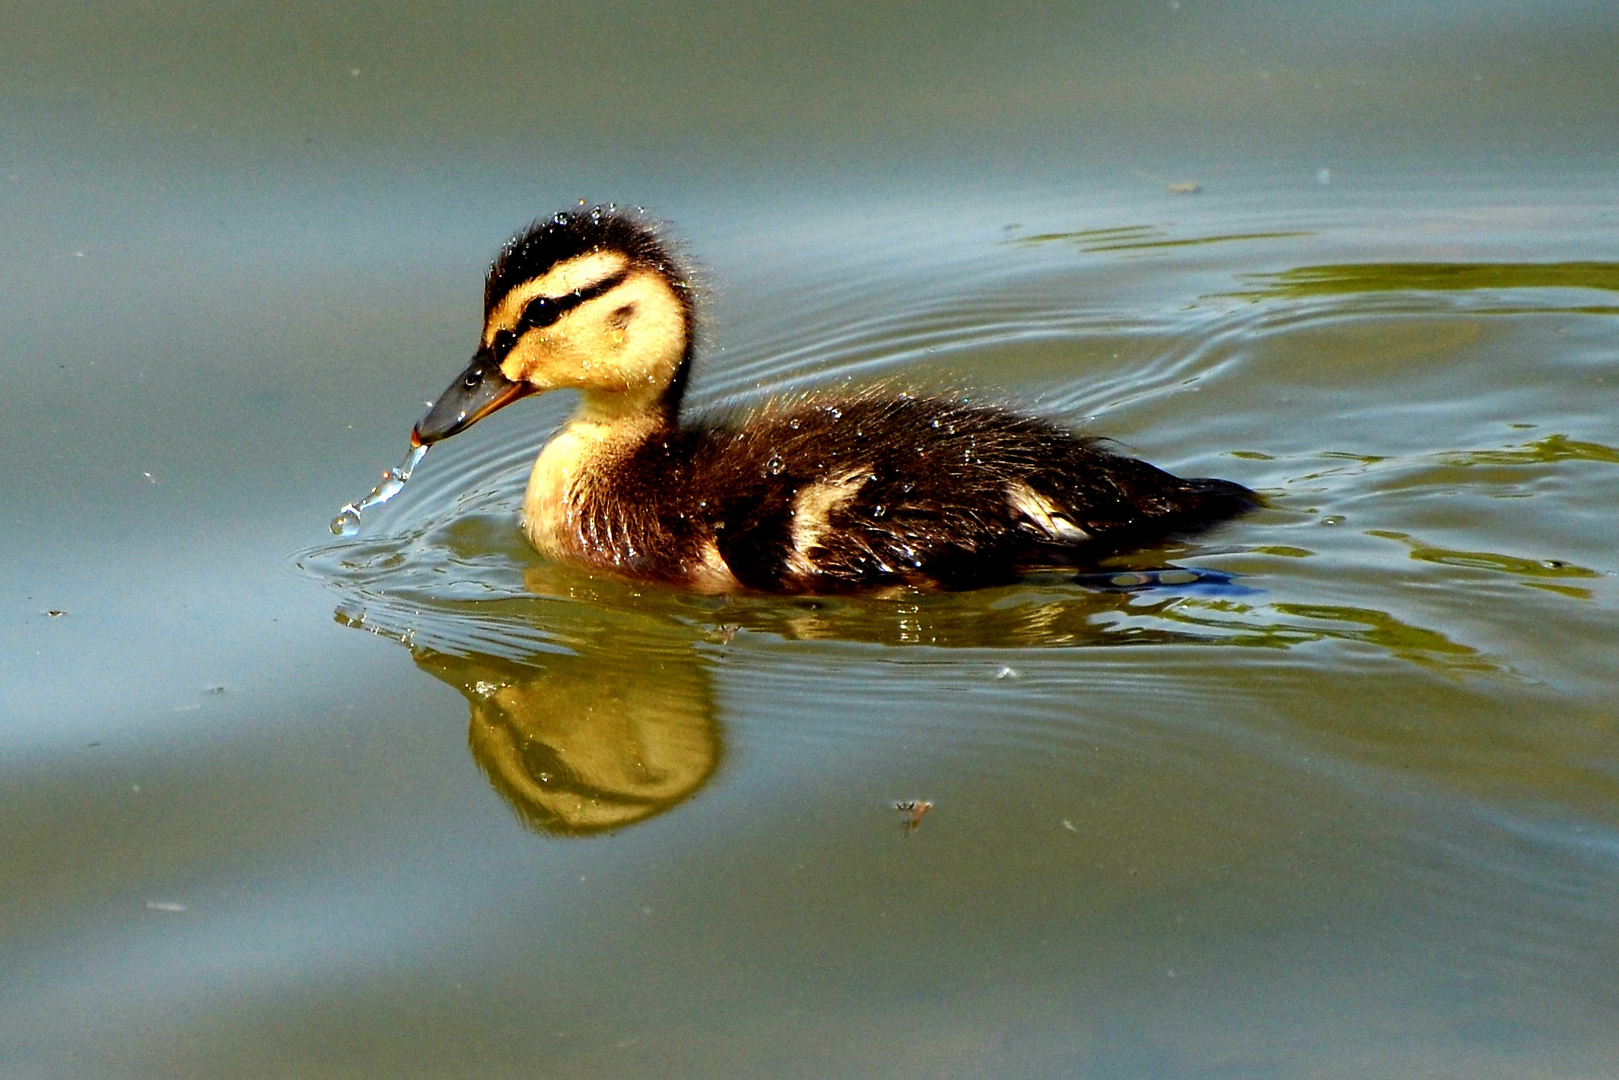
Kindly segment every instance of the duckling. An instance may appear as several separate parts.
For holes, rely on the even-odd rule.
[[[874,389],[773,401],[739,424],[716,418],[683,420],[679,410],[695,353],[692,279],[653,223],[641,214],[600,206],[538,221],[503,247],[486,276],[483,335],[471,363],[414,427],[411,441],[420,447],[447,438],[522,396],[560,389],[579,391],[578,408],[535,460],[522,507],[521,524],[532,546],[547,557],[711,591],[838,592],[907,584],[955,590],[1011,581],[1033,569],[1088,565],[1107,554],[1210,526],[1255,505],[1255,495],[1236,483],[1215,479],[1181,479],[1043,419],[958,398]]]

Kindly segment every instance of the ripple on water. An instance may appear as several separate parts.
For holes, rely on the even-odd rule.
[[[846,798],[889,826],[892,800],[923,796],[935,804],[916,842],[990,844],[1030,898],[1059,897],[1065,919],[1105,928],[1110,909],[1137,920],[1189,909],[1248,943],[1256,927],[1323,927],[1324,951],[1346,940],[1404,994],[1414,984],[1485,1031],[1491,995],[1586,983],[1602,994],[1611,975],[1618,824],[1610,656],[1619,571],[1610,543],[1619,472],[1595,378],[1613,366],[1600,334],[1576,363],[1555,352],[1536,364],[1547,326],[1583,325],[1577,283],[1553,273],[1382,268],[1299,257],[1306,235],[1185,243],[1195,232],[1122,226],[1082,237],[987,245],[981,259],[955,253],[944,276],[895,274],[893,263],[830,268],[839,286],[702,363],[694,399],[730,407],[839,380],[1007,389],[1183,474],[1224,475],[1263,490],[1269,506],[1210,535],[1123,557],[1085,580],[1058,574],[970,594],[875,597],[703,596],[545,563],[521,539],[516,514],[533,455],[568,403],[550,399],[518,405],[442,446],[399,498],[366,519],[367,532],[305,552],[301,564],[332,586],[339,621],[403,641],[420,669],[463,695],[471,757],[519,822],[549,836],[589,836],[733,798],[753,817],[795,804],[811,817],[770,827],[813,845]],[[1317,968],[1355,979],[1325,951]]]
[[[890,305],[836,309],[747,355],[708,361],[702,372],[710,399],[769,391],[802,375],[808,362],[839,378],[914,368],[921,358],[941,353],[971,359],[1021,341],[1094,359],[1098,340],[1128,341],[1124,364],[1093,363],[1041,396],[1057,415],[1127,410],[1148,399],[1160,400],[1158,425],[1172,427],[1213,410],[1228,419],[1269,333],[1297,326],[1296,302],[1309,300],[1312,326],[1360,314],[1352,305],[1369,294],[1397,294],[1409,300],[1434,292],[1612,286],[1609,264],[1485,265],[1401,264],[1310,266],[1254,278],[1262,287],[1229,295],[1245,302],[1192,305],[1169,315],[1161,307],[1126,317],[1117,306],[1087,298],[1053,304],[1048,279],[1067,280],[1072,268],[1048,263],[1033,268],[1016,264],[1018,250],[1064,242],[1086,257],[1142,246],[1171,251],[1226,241],[1293,240],[1310,233],[1284,228],[1233,236],[1179,237],[1150,226],[1113,227],[1036,235],[991,249],[942,288],[948,295],[893,306],[905,289],[892,287],[880,294]],[[937,610],[927,619],[875,619],[754,604],[745,618],[795,640],[838,637],[940,647],[965,647],[992,638],[1031,647],[1192,642],[1280,649],[1325,640],[1371,647],[1403,660],[1453,670],[1504,672],[1506,665],[1476,646],[1405,617],[1396,604],[1319,602],[1310,596],[1200,597],[1185,589],[1106,597],[1071,585],[1038,615],[1020,609],[1017,619],[987,618],[970,600],[959,617]],[[515,508],[538,437],[508,441],[471,436],[414,483],[396,534],[336,543],[307,554],[303,563],[364,599],[349,609],[413,611],[414,632],[488,643],[510,635],[508,654],[536,640],[512,622],[499,632],[450,631],[481,618],[479,604],[514,603],[526,597],[537,565],[516,534]],[[1233,447],[1231,458],[1266,465],[1259,472],[1271,479],[1283,512],[1298,505],[1294,490],[1314,503],[1331,502],[1346,478],[1364,489],[1367,469],[1382,472],[1369,486],[1396,489],[1450,482],[1448,470],[1612,459],[1613,451],[1599,443],[1558,434],[1512,450],[1436,450],[1422,458],[1322,451],[1316,462]],[[1297,527],[1260,518],[1223,531],[1259,541],[1235,551],[1187,545],[1169,549],[1169,555],[1274,571],[1276,559],[1316,555],[1318,568],[1343,562],[1319,536],[1297,543]],[[1562,577],[1595,578],[1600,572],[1558,555],[1442,555],[1446,547],[1414,542],[1412,558],[1469,570],[1490,569],[1543,580],[1528,582],[1573,597],[1590,591]],[[1272,420],[1239,412],[1234,426],[1263,432]],[[1322,570],[1289,568],[1290,585],[1315,578]],[[1131,441],[1150,456],[1151,431],[1137,431]],[[1372,528],[1367,536],[1409,536],[1399,529]],[[1310,506],[1309,526],[1335,517]],[[1188,409],[1189,389],[1210,394]]]
[[[925,752],[970,758],[1011,785],[1031,761],[1066,761],[1098,783],[1125,767],[1193,775],[1215,746],[1277,764],[1309,797],[1392,805],[1409,796],[1410,764],[1431,790],[1476,785],[1482,804],[1521,824],[1490,792],[1572,790],[1567,774],[1534,775],[1529,764],[1559,741],[1597,748],[1597,734],[1576,722],[1525,734],[1509,707],[1463,739],[1453,726],[1492,695],[1508,702],[1602,665],[1590,642],[1615,601],[1612,551],[1594,541],[1575,492],[1612,491],[1618,454],[1587,424],[1521,434],[1549,412],[1579,418],[1591,398],[1570,364],[1527,373],[1493,362],[1527,315],[1579,320],[1567,289],[1612,289],[1606,265],[1274,264],[1309,235],[1282,228],[1229,238],[1125,226],[987,245],[979,259],[957,258],[947,279],[895,276],[893,264],[861,267],[799,313],[702,362],[696,400],[734,404],[819,382],[894,376],[953,385],[1036,379],[1035,395],[1050,414],[1123,433],[1142,455],[1264,488],[1271,506],[1208,536],[1116,560],[1121,572],[1197,567],[1236,578],[1156,576],[1140,589],[1054,576],[968,595],[822,598],[704,597],[547,564],[524,545],[515,512],[534,453],[567,403],[520,406],[447,445],[364,535],[307,551],[300,562],[335,587],[341,621],[404,640],[425,670],[466,693],[475,723],[556,739],[542,718],[605,708],[632,713],[688,750],[692,785],[706,784],[728,734],[858,756]],[[523,803],[521,770],[510,756],[481,763],[526,822],[568,832],[567,810]],[[1479,388],[1411,408],[1415,380]],[[649,673],[682,690],[668,708],[635,696]],[[1477,836],[1447,825],[1449,867],[1476,855]],[[1227,796],[1239,802],[1254,770],[1232,765]],[[1204,261],[1215,251],[1239,252],[1217,273]],[[1481,312],[1500,316],[1488,334],[1466,320]],[[1506,768],[1493,738],[1517,740]],[[1531,509],[1532,529],[1501,507]],[[1419,856],[1392,854],[1399,866],[1426,865]],[[596,684],[621,695],[603,706]],[[1435,820],[1461,821],[1448,803]]]

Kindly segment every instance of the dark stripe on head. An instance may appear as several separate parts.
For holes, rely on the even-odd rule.
[[[622,284],[628,277],[628,271],[622,271],[596,283],[556,297],[540,296],[531,299],[522,312],[516,330],[502,329],[495,334],[490,346],[497,364],[501,363],[519,338],[529,330],[551,326],[569,312],[587,302],[601,296]]]
[[[514,287],[542,275],[560,262],[586,254],[604,251],[619,251],[635,265],[653,269],[668,279],[690,314],[690,286],[685,269],[659,238],[654,223],[639,213],[623,212],[612,206],[599,206],[577,212],[563,212],[536,222],[505,245],[490,267],[485,288],[485,318]]]

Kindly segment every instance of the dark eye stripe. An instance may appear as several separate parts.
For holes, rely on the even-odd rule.
[[[622,284],[628,276],[628,271],[624,271],[591,285],[557,297],[538,296],[527,304],[518,325],[519,335],[528,330],[552,325],[568,312],[584,303],[600,296]]]
[[[557,297],[539,296],[528,302],[519,320],[515,331],[503,329],[495,334],[490,346],[496,364],[502,363],[519,337],[529,330],[553,325],[569,311],[616,288],[626,280],[631,272],[627,269],[594,284]]]

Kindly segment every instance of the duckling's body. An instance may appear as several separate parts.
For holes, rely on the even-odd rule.
[[[489,273],[483,343],[471,366],[416,427],[421,444],[448,437],[524,393],[567,387],[582,391],[580,409],[537,458],[523,505],[523,527],[534,548],[551,557],[716,591],[744,588],[791,592],[830,592],[908,583],[960,588],[1011,580],[1032,567],[1081,565],[1113,551],[1219,522],[1254,504],[1250,491],[1224,480],[1183,480],[1038,419],[957,399],[878,391],[775,402],[740,424],[680,422],[678,406],[692,358],[691,303],[687,281],[652,230],[636,218],[602,208],[539,223],[506,247]]]

